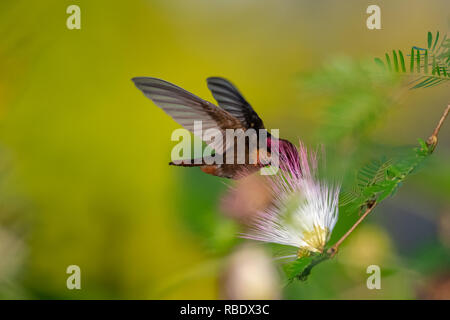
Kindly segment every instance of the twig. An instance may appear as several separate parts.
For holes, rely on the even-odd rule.
[[[432,135],[428,138],[426,142],[431,151],[432,152],[433,152],[435,147],[436,147],[438,140],[438,135],[443,123],[448,115],[450,110],[450,105],[448,105],[443,114],[438,124],[434,130]]]
[[[369,214],[373,210],[377,204],[376,200],[369,203],[367,208],[365,212],[345,234],[331,247],[327,251],[327,253],[331,259],[338,251],[339,247],[342,243],[354,230]],[[427,140],[427,144],[430,149],[430,153],[432,153],[437,145],[439,132],[444,122],[450,111],[450,105],[448,105],[438,123],[431,136]]]
[[[355,223],[335,244],[330,248],[326,251],[332,258],[338,251],[339,247],[341,244],[354,230],[367,216],[375,207],[378,203],[376,201],[372,201],[368,206],[368,207],[364,213]]]

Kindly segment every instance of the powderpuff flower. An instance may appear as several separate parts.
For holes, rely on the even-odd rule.
[[[301,141],[298,149],[285,150],[280,156],[281,169],[278,174],[270,177],[270,183],[274,199],[272,205],[259,212],[249,225],[248,231],[240,236],[244,238],[270,243],[275,243],[297,248],[297,257],[307,256],[312,253],[322,253],[336,223],[338,218],[338,202],[340,187],[336,185],[329,185],[317,177],[317,153],[309,153]]]

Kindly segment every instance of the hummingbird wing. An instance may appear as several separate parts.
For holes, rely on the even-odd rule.
[[[220,77],[211,77],[207,79],[207,85],[216,101],[218,102],[219,106],[241,121],[246,128],[252,128],[256,130],[265,128],[263,122],[251,106],[245,99],[236,87],[229,81]]]
[[[149,77],[135,77],[132,80],[138,89],[140,90],[159,107],[170,116],[178,123],[186,129],[194,133],[194,121],[202,121],[202,128],[203,132],[208,129],[213,128],[220,130],[223,140],[225,140],[225,129],[246,129],[240,121],[228,112],[220,108],[169,82],[160,79]],[[222,154],[228,149],[231,142],[225,141],[225,143],[219,140],[208,141],[204,140],[204,136],[198,136],[203,140],[217,152]]]

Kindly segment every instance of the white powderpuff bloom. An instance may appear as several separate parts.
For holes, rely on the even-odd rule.
[[[338,218],[338,204],[340,185],[330,185],[318,179],[317,174],[317,153],[309,153],[301,141],[298,150],[293,146],[280,146],[280,156],[281,170],[277,175],[271,176],[270,181],[274,199],[273,204],[257,214],[250,224],[247,232],[241,235],[243,238],[295,247],[297,251],[297,256],[301,257],[313,253],[322,253],[336,223]]]

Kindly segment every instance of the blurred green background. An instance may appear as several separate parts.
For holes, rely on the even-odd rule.
[[[151,76],[168,80],[212,102],[205,80],[208,76],[223,76],[234,82],[270,128],[280,128],[280,136],[296,141],[299,137],[309,145],[335,146],[326,160],[347,173],[355,168],[343,160],[348,150],[338,144],[346,138],[360,136],[358,143],[365,151],[354,161],[361,163],[398,147],[415,145],[417,138],[428,138],[449,100],[447,85],[417,90],[406,90],[372,127],[325,135],[327,107],[339,100],[343,90],[352,102],[354,95],[379,104],[380,92],[353,77],[352,64],[382,56],[385,52],[425,43],[427,31],[448,32],[450,4],[447,0],[349,1],[260,1],[256,0],[128,1],[47,0],[38,1],[2,0],[0,8],[0,299],[79,299],[102,298],[147,299],[283,298],[292,299],[404,299],[450,297],[450,123],[444,124],[436,152],[424,168],[408,180],[395,197],[386,200],[346,242],[336,259],[317,266],[308,281],[284,285],[279,272],[262,247],[249,246],[235,236],[241,226],[220,204],[231,182],[203,174],[200,170],[169,167],[171,148],[177,143],[170,141],[171,132],[179,126],[145,97],[129,81],[133,76]],[[366,29],[366,7],[373,3],[381,6],[382,31]],[[82,290],[66,289],[66,267],[73,264],[81,266]],[[366,268],[373,263],[382,268],[382,290],[368,290]],[[81,7],[81,30],[66,29],[66,8],[73,3]],[[358,217],[342,215],[334,233],[338,236]],[[348,87],[338,79],[330,82],[337,71],[352,78]],[[351,119],[341,119],[344,129]],[[325,67],[325,78],[316,80]]]

